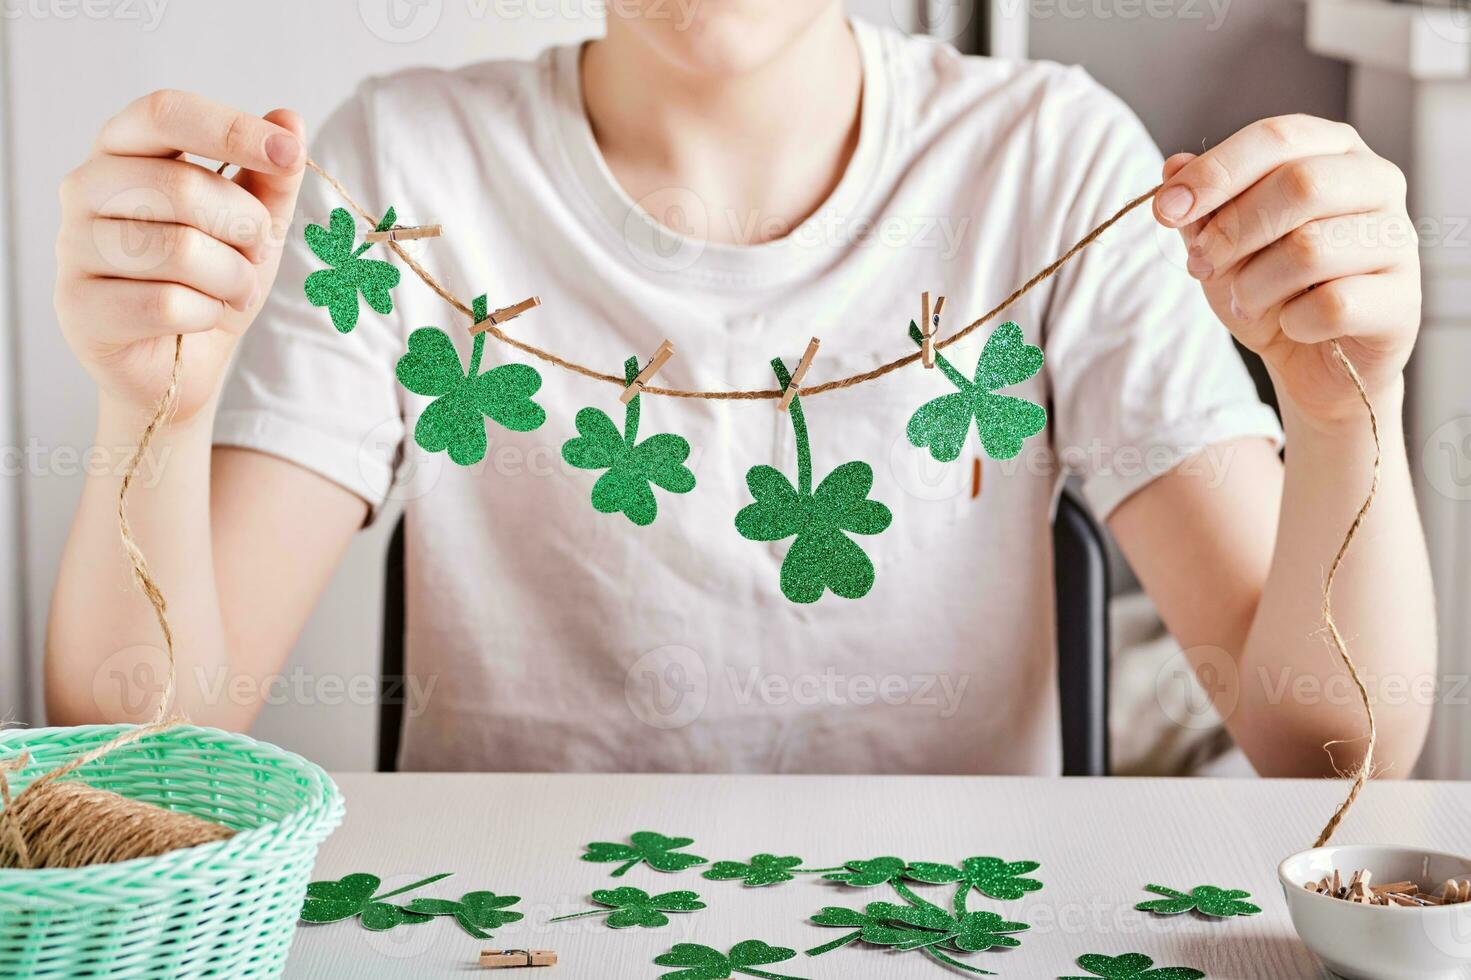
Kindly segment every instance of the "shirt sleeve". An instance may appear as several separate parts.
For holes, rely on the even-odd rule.
[[[287,459],[352,491],[370,505],[370,521],[386,501],[404,439],[404,422],[393,369],[404,348],[404,330],[397,312],[381,316],[360,300],[360,314],[354,330],[344,335],[334,329],[327,310],[310,304],[302,287],[308,274],[326,266],[307,247],[303,234],[307,223],[326,225],[333,208],[349,206],[328,183],[309,171],[303,182],[292,227],[287,231],[279,273],[261,312],[243,337],[222,393],[214,430],[214,444],[244,447]],[[331,116],[311,143],[311,156],[370,210],[383,206],[377,177],[369,82]],[[368,224],[354,214],[359,244]]]
[[[1044,317],[1044,346],[1053,401],[1052,444],[1065,471],[1082,475],[1084,493],[1099,520],[1144,486],[1203,449],[1238,437],[1261,436],[1280,446],[1283,432],[1274,412],[1262,402],[1226,327],[1215,317],[1198,284],[1184,269],[1185,249],[1177,231],[1157,225],[1145,203],[1117,223],[1059,274]],[[1059,255],[1127,202],[1160,182],[1161,155],[1136,115],[1078,68],[1060,71],[1038,117],[1038,133],[1064,145],[1053,166],[1040,168],[1033,193],[1050,207],[1033,207],[1033,213],[1055,215],[1041,230]]]

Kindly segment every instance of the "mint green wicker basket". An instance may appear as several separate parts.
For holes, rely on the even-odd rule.
[[[119,748],[79,770],[76,777],[95,787],[209,819],[240,831],[233,838],[152,857],[76,869],[0,870],[0,978],[261,978],[278,976],[284,966],[319,843],[340,823],[344,807],[338,789],[321,768],[299,756],[245,736],[208,728],[181,726]],[[32,761],[10,779],[14,790],[124,730],[126,725],[0,731],[0,760],[29,750]]]

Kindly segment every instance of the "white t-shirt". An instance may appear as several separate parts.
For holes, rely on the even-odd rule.
[[[751,500],[744,474],[758,463],[796,474],[792,422],[773,402],[642,398],[641,435],[676,432],[692,444],[693,493],[658,495],[657,520],[646,528],[590,505],[596,472],[566,466],[559,451],[582,407],[597,406],[622,425],[618,389],[539,362],[491,340],[481,367],[525,361],[541,372],[546,423],[524,434],[489,423],[485,461],[465,468],[414,445],[414,425],[430,399],[406,391],[394,377],[410,331],[429,324],[447,330],[468,364],[468,322],[405,270],[390,316],[364,309],[354,332],[342,336],[303,295],[302,280],[321,266],[294,230],[272,298],[244,341],[217,420],[216,441],[282,456],[349,488],[378,509],[393,496],[405,500],[407,528],[407,658],[410,672],[439,678],[425,712],[407,723],[401,761],[406,769],[1050,773],[1060,770],[1049,518],[1060,479],[1054,453],[1083,473],[1085,492],[1100,516],[1189,453],[1232,437],[1281,434],[1195,284],[1166,254],[1174,239],[1141,207],[1053,279],[1006,312],[1047,355],[1042,372],[1008,391],[1049,407],[1049,426],[1013,461],[984,458],[973,430],[959,460],[942,466],[906,440],[906,420],[924,402],[954,389],[941,373],[913,364],[878,381],[804,400],[817,480],[849,459],[873,464],[875,497],[894,511],[889,530],[857,539],[878,569],[867,597],[794,604],[779,591],[779,567],[791,540],[760,544],[738,534],[733,518]],[[537,293],[545,306],[506,326],[510,334],[614,375],[670,338],[677,351],[655,383],[694,389],[775,388],[771,357],[793,366],[812,335],[823,340],[808,383],[854,374],[916,349],[906,334],[924,289],[947,296],[942,331],[967,324],[1158,177],[1160,156],[1135,116],[1078,68],[962,56],[949,46],[855,23],[864,76],[860,143],[830,200],[784,239],[752,247],[706,244],[654,225],[648,211],[695,231],[728,217],[698,213],[678,194],[638,205],[621,190],[602,161],[581,104],[577,48],[551,49],[536,60],[409,72],[365,84],[313,141],[312,154],[373,212],[396,206],[401,224],[443,223],[444,238],[410,246],[430,271],[463,301],[487,292],[492,309]],[[324,223],[340,199],[308,173],[298,223]],[[944,352],[969,377],[990,326]]]

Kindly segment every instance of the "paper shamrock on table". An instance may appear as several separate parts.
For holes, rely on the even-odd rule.
[[[580,860],[597,863],[618,863],[622,865],[612,872],[612,877],[619,877],[640,863],[645,863],[656,870],[669,873],[681,871],[707,862],[706,858],[678,851],[694,843],[692,838],[668,837],[654,832],[640,831],[630,835],[630,843],[600,842],[589,843]]]
[[[844,869],[837,868],[802,869],[803,858],[795,856],[781,856],[763,853],[752,856],[749,862],[727,861],[717,861],[701,875],[710,881],[741,880],[748,887],[758,887],[793,880],[797,874],[813,874]]]
[[[1048,417],[1044,408],[1024,399],[995,393],[997,389],[1023,382],[1035,375],[1044,362],[1041,349],[1025,343],[1020,327],[1012,321],[999,326],[987,340],[976,368],[974,379],[967,379],[942,355],[936,352],[936,362],[943,374],[960,391],[938,397],[920,407],[909,420],[906,433],[913,446],[927,448],[934,459],[944,463],[958,459],[974,419],[985,453],[995,459],[1010,459],[1020,452],[1024,439],[1041,431]],[[912,321],[909,328],[910,339],[922,344],[923,336]]]
[[[615,929],[636,926],[654,928],[668,924],[667,912],[691,912],[707,908],[694,891],[674,891],[652,896],[639,888],[621,887],[614,889],[593,891],[591,897],[593,902],[607,907],[558,917],[548,920],[554,922],[604,914],[608,926]]]
[[[1022,876],[1037,870],[1041,865],[1035,861],[1007,862],[995,857],[972,857],[964,860],[957,866],[939,863],[917,862],[909,864],[905,876],[914,881],[937,884],[962,882],[989,897],[1000,900],[1014,900],[1043,887],[1042,881]]]
[[[1129,953],[1114,957],[1098,954],[1086,954],[1078,958],[1078,965],[1091,973],[1094,977],[1068,976],[1059,980],[1094,980],[1097,976],[1110,980],[1202,980],[1206,975],[1202,971],[1186,967],[1173,967],[1153,968],[1153,959],[1140,953]]]
[[[338,880],[319,881],[308,884],[300,918],[309,923],[331,923],[356,916],[363,927],[375,931],[382,931],[404,924],[421,924],[431,920],[433,915],[420,913],[386,903],[385,899],[407,892],[448,877],[450,873],[442,873],[380,895],[375,894],[382,883],[380,877],[367,873],[352,873]]]
[[[870,887],[892,882],[903,877],[908,865],[906,861],[896,857],[887,856],[866,860],[857,860],[846,862],[842,871],[824,875],[825,879],[857,887]]]
[[[305,230],[305,239],[314,255],[332,267],[310,273],[304,284],[306,296],[314,306],[327,306],[334,326],[341,333],[351,332],[357,323],[359,312],[359,294],[379,314],[389,314],[392,310],[391,290],[400,282],[400,271],[389,262],[360,257],[373,245],[369,242],[355,249],[355,223],[351,214],[344,208],[332,210],[327,227],[309,224]],[[376,229],[382,231],[392,226],[397,218],[391,207]]]
[[[523,918],[523,913],[505,910],[520,901],[520,896],[499,896],[490,891],[475,891],[464,894],[458,901],[433,898],[415,898],[406,905],[406,911],[428,916],[445,915],[453,916],[464,930],[477,939],[491,939],[491,935],[484,930],[494,929]]]
[[[462,372],[459,355],[447,333],[432,326],[415,330],[408,339],[408,352],[397,361],[396,374],[401,384],[411,392],[435,399],[421,414],[415,428],[415,441],[428,452],[447,450],[451,459],[459,465],[471,465],[483,459],[487,449],[486,416],[512,431],[533,431],[545,422],[545,411],[530,398],[541,386],[540,373],[526,364],[505,364],[480,374],[479,368],[485,344],[484,332],[474,336],[468,371]],[[483,318],[484,296],[476,299],[476,315]]]
[[[562,457],[571,465],[579,468],[608,470],[594,483],[591,499],[595,509],[603,513],[622,513],[636,525],[647,526],[655,520],[658,505],[651,486],[657,486],[671,493],[688,493],[696,483],[693,472],[684,465],[691,452],[689,442],[679,435],[659,434],[637,443],[642,395],[636,395],[626,404],[623,433],[619,431],[609,416],[597,408],[589,407],[577,412],[575,422],[579,435],[562,445]],[[626,384],[632,384],[639,371],[637,358],[629,358],[625,364]]]
[[[918,950],[945,965],[978,974],[992,973],[958,960],[949,953],[978,952],[996,948],[1015,948],[1021,943],[1010,934],[1028,930],[1027,923],[1009,921],[992,912],[970,912],[964,904],[969,888],[963,885],[956,893],[953,913],[921,899],[894,879],[891,883],[909,904],[903,905],[886,902],[871,902],[862,911],[830,906],[811,918],[815,924],[853,930],[840,938],[807,951],[808,956],[818,956],[857,941],[904,951]]]
[[[757,541],[776,541],[796,536],[781,565],[780,588],[790,601],[808,603],[818,601],[826,588],[842,598],[857,599],[869,593],[876,575],[870,558],[847,534],[877,535],[889,527],[893,515],[885,504],[867,498],[875,479],[869,463],[854,460],[836,467],[813,492],[811,450],[800,395],[788,405],[797,451],[798,477],[796,488],[779,470],[765,464],[748,469],[746,483],[755,502],[743,508],[736,517],[736,528],[745,538]],[[771,362],[781,387],[785,390],[791,379],[779,357]]]
[[[663,980],[724,980],[737,973],[768,980],[801,980],[790,976],[760,970],[755,967],[786,961],[796,956],[796,951],[789,948],[773,946],[759,940],[747,940],[736,944],[727,955],[711,947],[690,943],[678,943],[668,952],[654,958],[655,965],[682,967],[686,968],[660,975]]]
[[[1176,915],[1194,910],[1204,915],[1221,918],[1259,914],[1262,910],[1256,905],[1242,900],[1250,897],[1250,893],[1242,890],[1226,889],[1208,885],[1198,886],[1186,893],[1155,884],[1145,885],[1145,890],[1167,896],[1163,899],[1147,901],[1135,905],[1135,909],[1162,915]]]

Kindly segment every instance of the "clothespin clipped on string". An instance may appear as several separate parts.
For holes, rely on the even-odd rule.
[[[416,240],[441,237],[442,233],[442,226],[438,224],[419,226],[402,226],[396,224],[386,229],[370,231],[365,235],[365,241],[369,243],[395,242]]]
[[[635,397],[640,394],[645,386],[674,354],[673,344],[666,338],[656,350],[647,365],[640,371],[632,382],[626,386],[619,400],[626,405]]]
[[[779,403],[779,411],[787,412],[792,401],[800,392],[800,387],[815,357],[820,343],[818,338],[812,337],[796,368],[792,371],[789,383],[782,394]]]
[[[936,363],[934,341],[939,331],[940,316],[945,302],[945,296],[939,296],[932,312],[930,308],[930,294],[926,290],[922,295],[922,317],[920,323],[920,329],[922,336],[922,360],[924,368],[934,368]]]
[[[542,304],[539,297],[533,296],[511,306],[487,312],[488,302],[486,294],[474,299],[472,318],[474,322],[469,332],[473,335],[484,332],[492,325],[500,325]]]
[[[510,950],[482,950],[479,957],[479,963],[481,967],[494,969],[551,966],[557,965],[558,959],[556,952],[552,950],[508,949]]]

